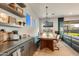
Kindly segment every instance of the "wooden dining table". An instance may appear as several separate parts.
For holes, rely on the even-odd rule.
[[[54,40],[57,40],[53,38],[39,38],[40,40],[40,49],[47,48],[48,48],[53,51],[54,51]]]

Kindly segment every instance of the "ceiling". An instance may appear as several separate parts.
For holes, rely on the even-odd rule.
[[[39,17],[41,18],[46,16],[46,8],[44,7],[48,6],[48,17],[59,17],[66,16],[75,15],[79,15],[79,3],[29,3],[29,5],[31,8],[38,16]]]

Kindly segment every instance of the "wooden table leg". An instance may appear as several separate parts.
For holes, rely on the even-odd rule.
[[[53,51],[54,51],[53,40],[47,40],[41,39],[40,42],[40,49],[47,48],[48,48]]]
[[[53,40],[48,40],[47,43],[48,43],[47,46],[50,50],[54,51],[53,42]]]
[[[46,41],[44,40],[40,40],[40,49],[46,48]]]

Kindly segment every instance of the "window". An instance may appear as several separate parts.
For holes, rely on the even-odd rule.
[[[30,15],[28,13],[26,16],[26,22],[27,26],[30,26]]]

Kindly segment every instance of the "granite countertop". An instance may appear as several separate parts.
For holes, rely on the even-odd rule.
[[[29,38],[25,38],[17,41],[7,41],[0,45],[0,55],[1,55],[7,52],[21,44],[29,40],[30,39],[32,38],[30,36]]]

